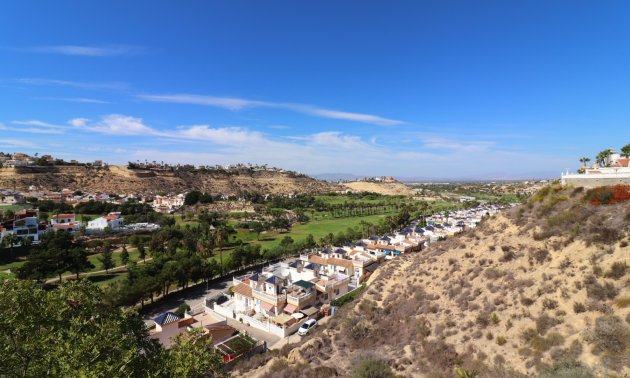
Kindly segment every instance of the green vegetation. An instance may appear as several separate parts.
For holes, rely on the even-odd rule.
[[[213,352],[211,340],[196,333],[177,336],[173,347],[167,351],[158,342],[149,339],[143,323],[137,314],[104,304],[104,294],[94,285],[86,281],[65,284],[53,290],[44,290],[31,281],[5,280],[0,282],[0,289],[3,294],[0,299],[0,370],[3,376],[35,377],[50,376],[98,376],[109,377],[132,376],[169,377],[177,376],[194,377],[223,376],[220,357]]]
[[[334,306],[340,307],[347,303],[351,302],[357,297],[365,290],[367,286],[364,284],[362,285],[356,289],[332,301],[331,300],[331,305]]]
[[[352,376],[354,378],[395,378],[396,375],[391,368],[385,361],[376,359],[365,359],[360,362]]]

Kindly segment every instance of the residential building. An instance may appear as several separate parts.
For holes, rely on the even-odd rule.
[[[51,217],[50,222],[51,229],[54,231],[59,231],[74,232],[79,231],[80,227],[80,222],[77,222],[74,214],[56,214]]]
[[[216,345],[238,333],[239,332],[227,324],[227,320],[222,316],[207,308],[201,308],[187,313],[185,313],[183,318],[172,312],[166,312],[157,316],[151,320],[146,320],[145,324],[149,332],[149,337],[158,341],[167,349],[171,347],[176,336],[196,328],[201,329],[204,336],[212,337],[213,344]]]
[[[116,231],[122,228],[124,223],[124,219],[120,213],[110,213],[107,215],[88,222],[86,229],[92,231],[104,231],[108,226],[111,231]]]

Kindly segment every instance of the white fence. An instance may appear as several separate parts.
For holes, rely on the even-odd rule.
[[[290,326],[286,327],[281,327],[274,324],[268,320],[260,320],[249,316],[239,312],[235,312],[233,308],[233,304],[229,301],[221,305],[214,304],[214,309],[207,309],[223,317],[234,319],[250,326],[283,338],[293,334],[307,319],[307,317]]]

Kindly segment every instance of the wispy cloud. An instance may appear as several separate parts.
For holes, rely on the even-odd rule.
[[[403,124],[403,121],[382,117],[376,115],[341,111],[321,108],[310,105],[290,103],[261,101],[229,97],[223,97],[183,94],[168,94],[152,95],[144,94],[137,97],[146,101],[201,105],[219,107],[234,111],[250,108],[273,108],[282,109],[318,117],[351,121],[378,125],[383,126],[394,126]]]
[[[453,139],[432,135],[419,136],[425,148],[466,152],[476,152],[485,151],[497,144],[492,141],[485,141],[465,140],[465,141]]]
[[[52,54],[56,54],[72,56],[101,57],[107,57],[125,55],[136,54],[143,50],[137,46],[121,45],[89,46],[73,45],[49,45],[47,46],[19,47],[20,48],[4,48],[15,51],[31,53]]]
[[[32,143],[27,141],[15,139],[0,139],[0,147],[9,148],[32,148],[36,146]]]
[[[128,84],[121,82],[84,82],[64,80],[33,78],[19,78],[14,80],[14,82],[25,85],[48,86],[58,86],[94,90],[124,90],[128,89]]]
[[[14,131],[16,132],[36,134],[64,134],[68,126],[56,125],[44,122],[37,120],[26,120],[20,121],[12,121],[11,124],[16,126],[8,127],[0,123],[0,130]]]
[[[100,104],[109,104],[112,102],[97,99],[89,98],[84,98],[80,97],[76,98],[50,97],[41,97],[37,99],[55,101],[74,102],[79,103]]]

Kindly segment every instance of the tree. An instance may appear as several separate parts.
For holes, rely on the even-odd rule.
[[[175,376],[198,377],[212,377],[223,376],[220,357],[211,350],[211,339],[195,333],[179,336],[170,350],[165,350],[157,341],[150,339],[141,318],[135,312],[105,305],[103,292],[95,285],[87,281],[81,281],[63,284],[59,288],[47,291],[31,281],[5,280],[0,282],[0,353],[0,370],[3,376],[28,377],[59,376],[94,376],[111,377],[132,376],[171,377]]]
[[[621,148],[621,155],[627,158],[630,157],[630,143],[628,144],[627,144],[622,147]]]
[[[122,265],[127,265],[129,261],[130,257],[129,253],[125,245],[123,245],[122,250],[120,256],[120,258]]]
[[[77,281],[81,272],[84,272],[94,268],[94,265],[88,260],[86,251],[82,248],[74,248],[68,251],[66,260],[70,271],[76,275]]]
[[[107,243],[106,243],[103,249],[101,256],[99,257],[99,261],[102,263],[103,267],[106,271],[107,275],[109,270],[110,269],[116,266],[113,260],[113,254],[111,246],[111,244]]]
[[[591,159],[587,157],[581,157],[579,161],[581,162],[584,167]]]
[[[9,257],[12,258],[13,256],[13,252],[14,244],[17,242],[18,238],[13,233],[9,233],[4,237],[3,241],[4,245],[10,249],[9,253]]]
[[[257,236],[257,240],[260,240],[260,236],[261,232],[265,229],[263,224],[260,222],[254,222],[251,227],[250,229],[254,232],[255,232]]]
[[[137,246],[138,251],[139,255],[139,258],[143,259],[144,262],[146,262],[146,250],[143,243],[141,241]]]
[[[216,242],[218,246],[220,256],[221,276],[223,276],[223,259],[222,248],[224,244],[228,239],[230,234],[228,228],[225,226],[220,226],[216,231]]]
[[[607,149],[598,153],[596,157],[596,162],[597,162],[599,166],[604,167],[607,165],[607,161],[610,156],[611,156],[613,152],[611,149]]]
[[[170,350],[166,362],[165,370],[172,376],[178,377],[199,378],[210,376],[222,376],[222,360],[220,356],[213,352],[213,344],[211,338],[205,337],[200,329],[193,329],[192,331],[177,335],[174,340],[175,344]]]

